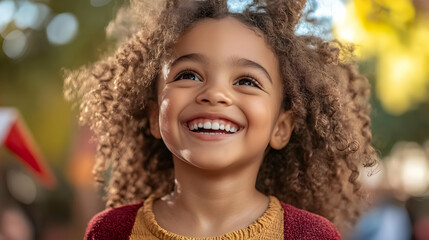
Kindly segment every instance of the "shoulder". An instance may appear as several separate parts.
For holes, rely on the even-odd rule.
[[[128,239],[131,233],[135,220],[136,215],[138,210],[143,205],[143,201],[135,204],[127,205],[119,207],[107,209],[97,214],[92,218],[88,224],[85,235],[84,240],[106,239]]]
[[[342,239],[341,236],[336,228],[330,221],[323,217],[313,213],[293,207],[293,206],[281,202],[282,206],[284,210],[284,229],[285,239],[304,239],[308,240],[312,239],[325,240],[335,240]]]

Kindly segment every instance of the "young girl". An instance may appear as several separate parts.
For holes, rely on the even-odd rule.
[[[120,11],[116,26],[110,26],[109,30],[118,30],[121,22],[133,33],[122,45],[115,55],[97,63],[92,67],[70,73],[66,81],[66,95],[71,99],[81,98],[81,119],[93,129],[98,145],[98,154],[95,169],[96,180],[101,183],[108,177],[107,204],[110,208],[96,215],[88,225],[85,239],[342,239],[334,225],[343,231],[357,218],[362,197],[357,180],[360,165],[368,167],[375,164],[375,154],[370,144],[371,138],[368,100],[369,84],[346,60],[344,49],[337,43],[324,41],[316,37],[294,35],[294,30],[305,4],[304,0],[285,0],[281,1],[255,0],[240,13],[228,11],[227,0],[167,0],[132,2],[129,8]]]

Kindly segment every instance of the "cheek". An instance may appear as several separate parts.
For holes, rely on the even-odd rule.
[[[172,127],[169,125],[175,121],[174,119],[176,114],[175,114],[177,107],[176,105],[178,101],[174,101],[174,96],[170,96],[172,95],[166,91],[162,93],[162,94],[159,101],[160,110],[159,115],[159,123],[161,132],[166,131],[170,131],[168,130]]]
[[[243,107],[245,112],[247,113],[248,122],[250,126],[265,129],[270,129],[272,126],[277,113],[278,104],[272,101],[267,101],[271,99],[262,99],[264,100],[259,99],[253,100],[249,99]]]
[[[162,138],[166,141],[171,137],[169,136],[174,136],[177,132],[178,127],[180,127],[179,117],[181,112],[186,105],[186,99],[184,95],[179,91],[166,87],[160,92],[159,104],[160,108],[159,117],[159,124]]]
[[[172,153],[176,155],[178,154],[177,149],[173,146],[177,146],[177,138],[178,134],[177,129],[174,124],[177,126],[177,114],[175,110],[176,109],[175,105],[176,101],[174,101],[170,98],[162,98],[160,100],[159,123],[160,134],[163,141],[167,147]]]
[[[172,114],[169,114],[172,108],[170,99],[161,99],[160,104],[159,118],[159,122],[160,130],[162,131],[167,125],[168,127],[167,123],[169,122],[169,116]]]

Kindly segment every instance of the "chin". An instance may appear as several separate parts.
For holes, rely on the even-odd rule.
[[[204,157],[196,158],[194,157],[190,159],[184,160],[186,163],[203,170],[221,170],[227,168],[232,165],[232,163],[224,158],[219,158],[206,156]]]
[[[226,157],[222,155],[222,156],[211,154],[206,153],[204,154],[191,154],[187,153],[189,154],[180,154],[178,157],[176,154],[176,160],[177,160],[194,167],[198,169],[212,171],[224,170],[234,165],[234,163],[231,159]]]
[[[191,165],[199,169],[209,171],[215,171],[224,170],[231,166],[232,164],[225,162],[221,162],[213,160],[203,159],[200,159],[196,160],[186,161],[186,163]]]

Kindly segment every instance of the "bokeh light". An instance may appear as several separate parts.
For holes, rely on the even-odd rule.
[[[45,22],[48,20],[51,12],[51,10],[47,5],[39,3],[36,4],[38,11],[37,17],[32,23],[30,26],[32,28],[38,30],[42,29],[42,27],[44,27]]]
[[[38,9],[37,5],[31,2],[26,1],[26,2],[21,3],[19,8],[17,12],[15,13],[14,17],[15,25],[19,28],[24,29],[28,27],[31,27],[33,23],[37,21],[38,15]]]
[[[13,197],[22,203],[26,204],[30,204],[34,202],[36,198],[37,194],[37,190],[36,185],[33,179],[29,176],[23,172],[18,170],[11,170],[7,172],[6,179],[7,186],[10,193]]]
[[[46,30],[47,40],[54,45],[63,45],[68,43],[74,38],[78,31],[78,22],[76,17],[70,13],[63,13],[52,17],[52,11],[50,7],[44,3],[40,3],[31,1],[20,1],[4,0],[0,2],[0,35],[4,38],[3,45],[3,51],[5,55],[12,59],[21,59],[25,54],[29,47],[33,33],[38,30]],[[110,0],[101,0],[96,1],[95,5],[100,6],[107,4]]]
[[[14,1],[8,0],[3,0],[5,1],[0,1],[0,32],[2,32],[9,22],[12,21],[14,14],[16,10],[16,6]]]
[[[69,13],[63,13],[57,15],[51,20],[46,29],[47,35],[49,42],[53,44],[62,45],[67,43],[71,41],[75,36],[78,30],[78,22],[76,18],[73,14]]]
[[[415,152],[411,154],[405,162],[404,160],[403,167],[402,176],[404,187],[409,194],[414,195],[419,195],[424,194],[427,188],[427,161],[426,157],[419,152]]]
[[[391,151],[391,154],[384,159],[386,166],[387,175],[389,183],[393,190],[402,195],[413,196],[423,196],[428,193],[429,179],[429,157],[421,145],[411,142],[398,142]]]
[[[0,230],[2,239],[14,239],[19,240],[26,239],[24,240],[32,239],[33,233],[34,235],[34,230],[31,225],[31,222],[26,216],[23,212],[17,209],[7,209],[4,214],[4,215],[0,217]]]
[[[3,42],[3,50],[6,55],[10,58],[14,59],[18,59],[23,56],[27,48],[27,38],[25,34],[22,31],[18,30],[13,30],[13,31],[7,34]]]

